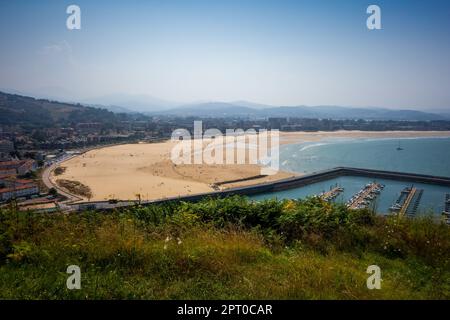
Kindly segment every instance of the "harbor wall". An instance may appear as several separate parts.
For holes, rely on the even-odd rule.
[[[317,172],[301,176],[284,179],[273,182],[269,182],[256,185],[229,189],[227,190],[177,197],[167,198],[159,200],[147,201],[141,201],[141,205],[159,204],[170,202],[185,201],[194,202],[199,201],[207,197],[217,198],[218,197],[225,197],[233,195],[251,195],[274,192],[301,187],[343,176],[355,176],[379,179],[383,179],[408,182],[413,183],[420,183],[444,186],[450,186],[450,177],[443,177],[427,175],[388,171],[345,167],[338,167],[333,169]],[[73,209],[78,210],[89,206],[92,208],[108,210],[120,207],[132,206],[139,203],[134,200],[128,201],[120,201],[116,204],[112,204],[107,201],[91,202],[86,202],[73,204]]]

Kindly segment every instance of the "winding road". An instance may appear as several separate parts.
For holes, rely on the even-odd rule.
[[[50,176],[53,171],[64,162],[69,160],[78,155],[73,155],[69,157],[68,157],[56,162],[50,166],[45,169],[42,174],[42,181],[48,189],[49,188],[55,188],[59,194],[67,198],[68,199],[58,203],[64,207],[65,205],[73,203],[78,201],[82,201],[83,199],[70,193],[64,189],[60,187],[50,179]]]

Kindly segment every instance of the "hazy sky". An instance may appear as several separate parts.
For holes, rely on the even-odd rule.
[[[29,92],[52,92],[56,95],[75,96],[81,99],[115,93],[146,94],[172,101],[188,102],[202,100],[245,100],[276,105],[330,105],[400,107],[427,109],[450,108],[450,1],[411,1],[312,0],[306,1],[222,0],[192,1],[188,0],[132,1],[44,1],[0,0],[0,87]],[[382,12],[382,30],[368,30],[366,26],[366,9],[371,4],[380,5]],[[74,3],[81,7],[81,30],[69,31],[66,27],[66,7]]]

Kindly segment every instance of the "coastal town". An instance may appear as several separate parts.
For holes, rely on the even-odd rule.
[[[450,128],[450,121],[444,120],[405,121],[387,120],[309,118],[300,116],[280,116],[219,114],[215,116],[171,113],[163,114],[115,113],[105,109],[8,94],[0,92],[0,105],[10,116],[0,118],[0,206],[15,206],[20,210],[31,210],[42,212],[66,211],[87,207],[72,205],[81,202],[91,203],[88,208],[111,208],[123,205],[125,200],[129,204],[213,192],[273,182],[295,176],[300,176],[300,172],[280,172],[272,177],[259,175],[259,165],[231,166],[212,166],[204,164],[195,166],[175,165],[170,162],[168,155],[173,145],[170,141],[172,134],[181,128],[193,134],[196,121],[201,121],[203,130],[214,129],[224,133],[231,128],[238,128],[244,131],[280,130],[280,144],[311,143],[330,139],[436,137],[445,136]],[[355,209],[368,207],[377,194],[370,190],[349,200],[348,206]],[[336,188],[320,195],[326,201],[336,199],[344,188]],[[46,116],[38,116],[33,112],[37,109]],[[420,196],[412,202],[420,203]]]
[[[25,210],[50,211],[55,211],[57,208],[55,201],[57,197],[55,190],[51,191],[42,188],[37,173],[40,169],[38,165],[38,161],[34,159],[26,159],[22,160],[12,159],[8,159],[5,161],[0,161],[0,204],[7,205],[14,203],[18,205],[18,209]]]
[[[120,301],[140,301],[147,318],[181,319],[196,318],[289,318],[309,312],[319,317],[324,313],[363,316],[372,308],[365,302],[362,313],[355,309],[357,301],[414,301],[397,309],[404,317],[422,307],[418,301],[450,301],[450,18],[450,1],[319,1],[242,1],[62,1],[41,0],[35,1],[0,1],[1,48],[0,53],[0,304],[17,317],[26,310],[37,316],[40,303],[19,303],[23,301],[65,301],[60,313],[56,302],[42,315],[93,314],[77,306],[92,301],[117,301],[100,307],[103,318],[108,310],[116,315],[136,313],[136,303],[124,309]],[[387,312],[376,305],[378,314]]]

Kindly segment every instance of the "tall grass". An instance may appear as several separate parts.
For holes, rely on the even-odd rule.
[[[182,203],[125,209],[110,213],[88,212],[73,214],[51,214],[19,213],[12,210],[0,210],[0,299],[184,299],[239,298],[248,299],[450,299],[450,231],[447,225],[437,223],[429,217],[413,219],[378,217],[368,210],[351,211],[340,205],[332,205],[317,199],[253,202],[241,197],[232,197],[223,199],[207,199],[198,203]],[[366,286],[366,268],[373,264],[381,266],[383,282],[381,290],[368,290]],[[67,265],[80,265],[82,273],[82,290],[66,290]]]

